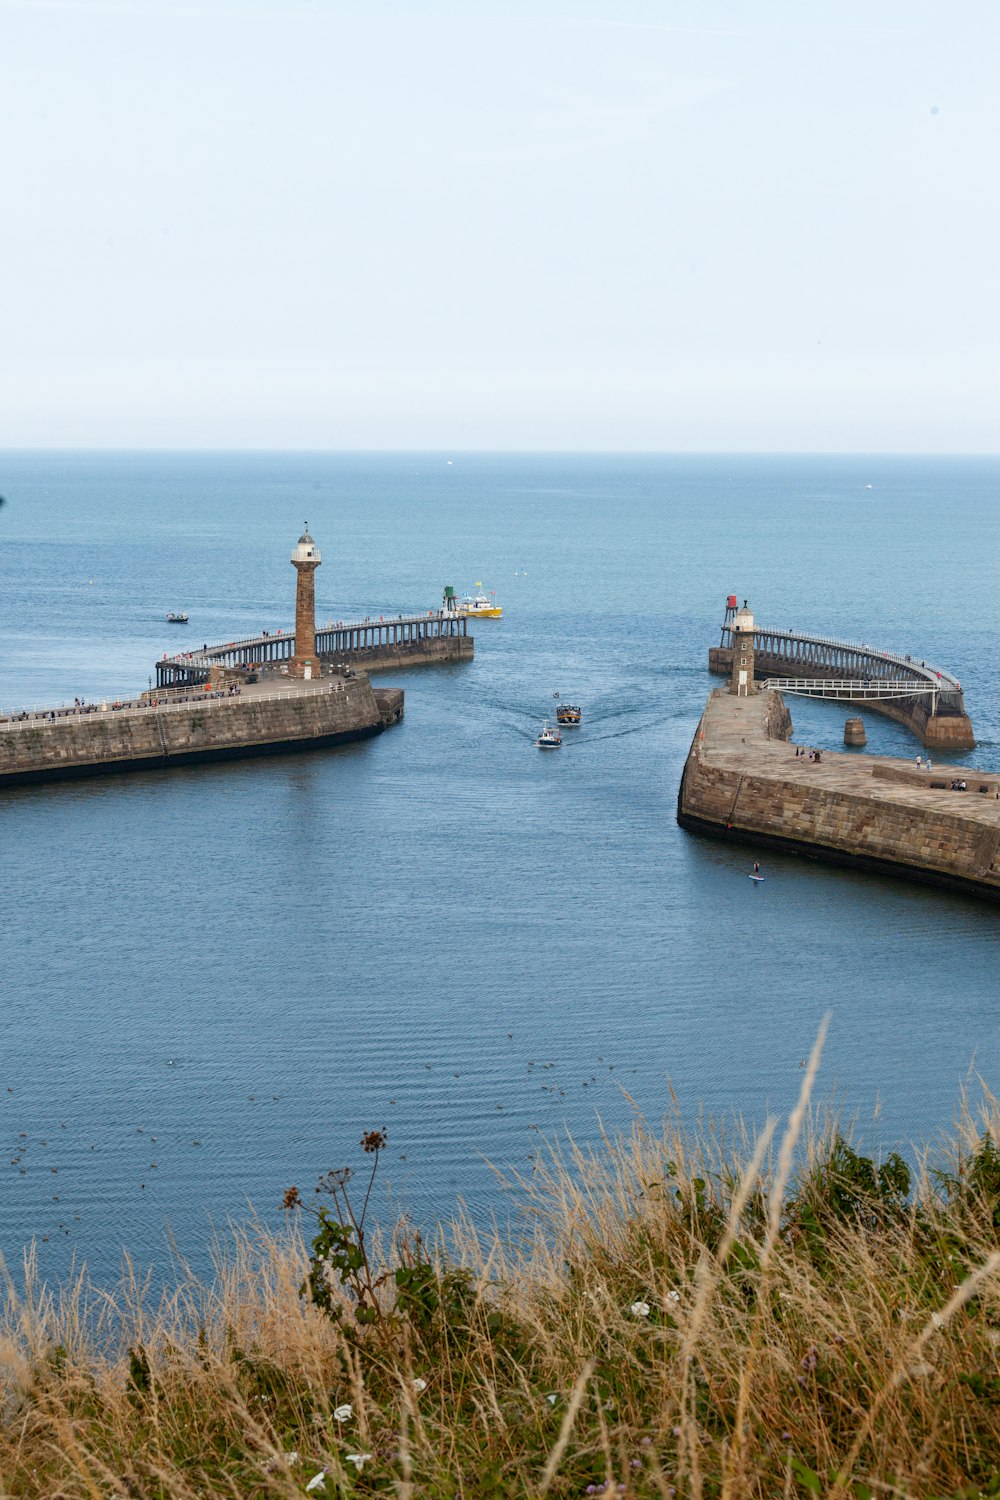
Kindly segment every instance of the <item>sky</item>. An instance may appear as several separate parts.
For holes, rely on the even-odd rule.
[[[995,452],[1000,444],[1000,213],[995,156],[1000,134],[1000,5],[988,0],[461,0],[0,0],[0,447]]]

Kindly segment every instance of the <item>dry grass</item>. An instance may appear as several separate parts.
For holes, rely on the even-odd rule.
[[[92,1289],[83,1278],[54,1295],[28,1274],[26,1294],[9,1287],[0,1339],[0,1478],[6,1495],[97,1497],[301,1496],[320,1473],[311,1495],[383,1493],[404,1497],[600,1495],[710,1497],[999,1495],[1000,1417],[1000,1186],[983,1170],[982,1139],[1000,1142],[1000,1118],[990,1099],[980,1120],[967,1116],[940,1179],[922,1171],[909,1201],[856,1198],[847,1211],[830,1197],[831,1134],[815,1130],[798,1146],[799,1174],[789,1178],[793,1137],[652,1132],[641,1126],[591,1152],[567,1142],[517,1185],[528,1226],[519,1245],[460,1221],[449,1227],[437,1267],[464,1265],[473,1277],[462,1310],[419,1326],[390,1312],[376,1328],[342,1327],[298,1294],[309,1264],[302,1223],[275,1239],[254,1226],[231,1238],[210,1288],[191,1279],[154,1303],[129,1267],[114,1296]]]

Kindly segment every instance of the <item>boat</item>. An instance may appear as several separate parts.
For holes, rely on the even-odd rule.
[[[562,741],[560,732],[546,721],[543,725],[540,733],[535,742],[537,748],[544,749],[552,749],[561,747]]]
[[[457,614],[474,617],[501,618],[503,613],[502,606],[497,605],[495,591],[491,591],[488,596],[483,590],[483,585],[481,581],[477,581],[475,586],[478,591],[476,595],[472,596],[468,593],[463,595],[457,606]]]
[[[556,720],[561,725],[579,725],[582,720],[582,709],[578,706],[566,703],[560,703],[556,709]]]
[[[176,624],[188,623],[189,617],[187,613],[181,612],[176,612],[170,611],[166,617],[167,623]]]

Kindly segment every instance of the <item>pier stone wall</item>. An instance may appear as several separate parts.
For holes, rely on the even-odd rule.
[[[234,697],[139,712],[110,710],[5,728],[0,734],[0,786],[135,769],[152,769],[190,762],[244,757],[331,745],[375,734],[403,716],[402,690],[373,690],[366,676],[345,684],[342,690],[303,691],[276,697]]]
[[[761,750],[771,739],[787,736],[788,711],[766,703],[781,696],[772,692],[747,700],[733,700],[725,693],[714,693],[698,728],[684,770],[678,797],[677,822],[690,831],[914,879],[1000,900],[1000,804],[995,798],[999,778],[962,769],[970,790],[955,794],[955,812],[942,810],[942,781],[922,780],[900,763],[898,777],[859,757],[823,752],[823,763],[782,775],[782,763]],[[736,753],[730,725],[724,752],[718,734],[717,700],[740,703],[741,721]],[[849,758],[854,765],[856,790],[840,783],[839,763]],[[863,788],[866,774],[873,790]]]
[[[474,659],[474,638],[470,636],[442,636],[428,639],[385,643],[369,647],[354,648],[347,652],[338,653],[336,649],[321,653],[323,660],[330,663],[342,661],[369,674],[429,664],[437,665],[470,661]]]

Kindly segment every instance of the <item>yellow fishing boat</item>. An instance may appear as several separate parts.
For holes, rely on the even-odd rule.
[[[501,606],[497,603],[495,591],[491,591],[488,595],[483,591],[483,585],[481,581],[477,581],[475,586],[478,592],[475,596],[465,593],[458,604],[458,613],[468,616],[495,618],[502,618],[503,611]]]

